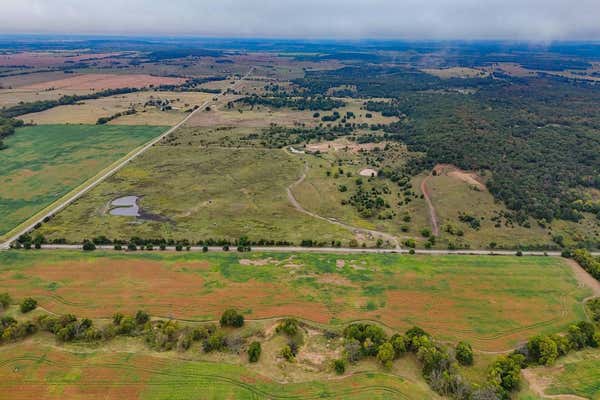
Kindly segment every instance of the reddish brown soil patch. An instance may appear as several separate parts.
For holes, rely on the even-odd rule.
[[[54,89],[77,90],[98,90],[115,89],[127,87],[139,88],[151,86],[156,86],[164,84],[170,85],[184,83],[185,79],[181,78],[161,77],[138,74],[121,75],[111,74],[86,74],[57,80],[34,84],[24,87],[24,89],[39,90],[54,88]]]

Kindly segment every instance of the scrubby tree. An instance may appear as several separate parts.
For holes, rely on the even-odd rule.
[[[149,321],[151,319],[150,318],[149,314],[144,311],[140,310],[136,311],[135,320],[138,325],[142,325]]]
[[[248,349],[248,356],[249,362],[254,363],[258,361],[260,357],[261,353],[261,346],[260,342],[255,341],[250,344],[250,345]]]
[[[559,354],[558,347],[556,343],[553,339],[545,335],[537,335],[528,342],[527,347],[530,359],[534,362],[543,365],[550,365],[554,363]]]
[[[280,355],[288,361],[290,362],[294,361],[295,357],[295,355],[289,345],[285,345],[280,351]]]
[[[393,347],[395,355],[395,358],[398,358],[404,354],[408,349],[407,342],[407,338],[402,335],[398,334],[394,334],[390,339],[390,342]]]
[[[224,327],[226,326],[233,327],[239,327],[243,326],[244,322],[244,317],[240,314],[234,309],[229,309],[224,311],[221,317],[220,321],[220,325]]]
[[[342,375],[345,373],[346,367],[346,361],[343,359],[337,359],[333,361],[333,368],[337,375]]]
[[[379,346],[377,354],[377,360],[387,369],[391,368],[395,355],[394,347],[388,342],[387,342]]]
[[[29,297],[24,299],[23,300],[20,305],[20,310],[22,313],[26,313],[31,311],[37,308],[37,302],[34,298]]]
[[[456,358],[458,362],[462,365],[473,365],[473,352],[472,348],[470,344],[465,342],[459,342],[456,347]]]
[[[0,293],[0,308],[2,309],[6,309],[10,305],[12,300],[9,294],[7,293]]]

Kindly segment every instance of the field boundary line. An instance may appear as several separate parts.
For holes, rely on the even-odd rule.
[[[160,135],[154,138],[148,142],[136,148],[123,157],[102,170],[93,177],[87,180],[82,184],[31,217],[24,222],[18,225],[0,238],[4,242],[0,244],[0,250],[5,250],[10,248],[10,244],[16,240],[20,236],[34,229],[37,224],[59,212],[77,200],[128,164],[131,161],[139,156],[184,125],[191,117],[215,101],[208,99],[196,109],[187,115],[179,122]],[[255,68],[253,66],[247,74],[239,79],[236,85],[248,78]],[[229,91],[224,91],[218,96],[223,97],[227,95]]]

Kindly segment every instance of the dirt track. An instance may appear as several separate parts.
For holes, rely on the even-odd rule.
[[[340,226],[353,232],[354,233],[361,233],[388,241],[394,245],[395,249],[400,249],[400,245],[398,239],[394,236],[386,233],[357,227],[349,225],[331,218],[327,218],[307,210],[299,203],[292,192],[293,188],[302,183],[305,179],[309,168],[306,163],[303,172],[299,179],[287,187],[287,195],[290,202],[296,210],[312,217]]]
[[[421,183],[420,188],[425,200],[426,200],[429,209],[430,219],[432,227],[432,232],[433,236],[439,236],[440,231],[439,230],[439,223],[437,217],[436,212],[427,190],[427,180],[433,175],[428,175]]]

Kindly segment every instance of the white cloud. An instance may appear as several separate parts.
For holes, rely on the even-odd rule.
[[[600,39],[600,0],[352,0],[84,0],[2,0],[0,19],[0,33],[71,33],[108,34],[156,34],[245,37],[397,38],[416,39],[519,39],[523,40]]]

